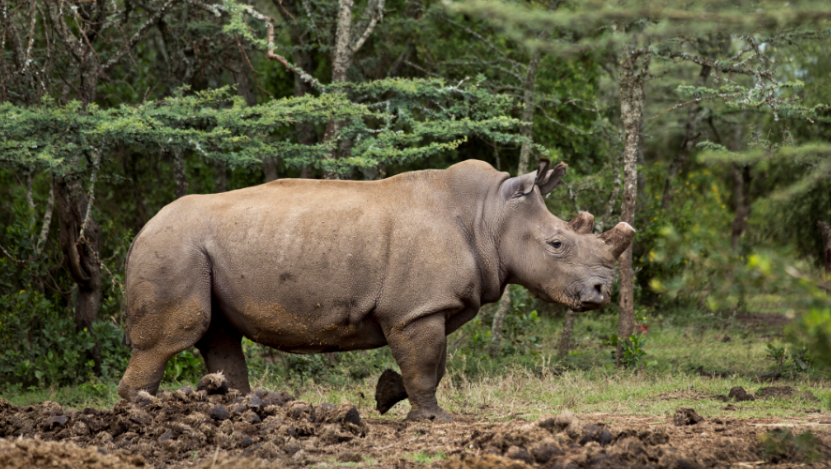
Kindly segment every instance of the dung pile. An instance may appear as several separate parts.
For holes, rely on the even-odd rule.
[[[186,386],[171,393],[160,392],[158,397],[140,391],[135,403],[120,401],[110,410],[87,408],[82,410],[66,409],[56,403],[48,401],[35,406],[17,407],[0,398],[0,438],[35,438],[44,442],[67,440],[74,444],[75,449],[89,447],[103,457],[117,452],[122,463],[137,467],[145,463],[158,466],[196,458],[210,458],[217,454],[257,458],[285,464],[304,464],[312,461],[316,449],[366,436],[367,427],[354,407],[347,402],[338,406],[325,403],[317,407],[295,399],[286,393],[275,393],[257,389],[246,395],[229,388],[220,374],[205,376],[196,390]],[[120,467],[102,465],[94,467]]]
[[[723,451],[720,447],[709,448],[685,447],[670,443],[670,436],[665,430],[631,429],[612,430],[602,425],[584,424],[569,411],[557,416],[507,431],[475,432],[464,445],[468,452],[457,459],[447,460],[443,467],[447,469],[476,469],[507,468],[518,469],[536,467],[559,469],[598,468],[651,468],[660,469],[712,467],[726,461],[756,460],[758,449],[751,445],[735,446]]]

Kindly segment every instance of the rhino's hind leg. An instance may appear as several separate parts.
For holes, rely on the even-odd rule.
[[[226,319],[214,302],[211,324],[204,336],[196,345],[204,359],[209,373],[222,372],[228,381],[229,387],[247,394],[250,390],[246,360],[242,350],[242,334],[232,325]]]
[[[407,397],[412,407],[407,417],[408,420],[430,420],[451,421],[452,417],[438,406],[436,395],[437,386],[444,373],[446,354],[445,320],[443,314],[435,314],[417,320],[402,328],[393,327],[386,331],[387,339],[393,355],[401,370]]]

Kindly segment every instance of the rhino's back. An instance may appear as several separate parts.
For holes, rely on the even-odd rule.
[[[340,349],[361,348],[371,345],[378,346],[377,314],[389,314],[430,301],[452,301],[456,290],[468,289],[462,276],[470,267],[470,253],[456,219],[466,204],[448,187],[446,171],[426,171],[406,174],[375,182],[300,180],[281,180],[228,193],[187,196],[165,207],[137,236],[129,262],[131,271],[139,264],[145,276],[160,259],[159,252],[164,251],[163,259],[169,263],[177,255],[205,255],[210,261],[212,293],[218,305],[235,326],[252,339],[292,351],[318,351],[335,346]]]

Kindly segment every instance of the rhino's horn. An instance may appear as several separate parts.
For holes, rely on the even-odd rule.
[[[601,239],[610,247],[612,255],[615,259],[619,258],[622,253],[630,246],[635,234],[635,230],[632,226],[625,222],[620,222],[612,229],[597,236]]]
[[[568,225],[574,231],[579,234],[589,234],[593,232],[594,226],[594,219],[593,215],[588,212],[583,211],[579,213],[577,217],[570,221]]]

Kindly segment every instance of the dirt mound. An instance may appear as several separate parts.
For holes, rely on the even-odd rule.
[[[77,469],[81,467],[89,469],[133,469],[145,467],[145,460],[140,456],[129,457],[119,454],[112,455],[96,448],[82,448],[70,442],[48,442],[31,439],[21,439],[14,441],[7,441],[0,438],[0,467],[8,469]]]
[[[713,398],[725,402],[733,400],[737,402],[752,401],[759,399],[781,398],[786,399],[801,398],[808,401],[820,402],[812,393],[798,391],[789,386],[783,386],[763,387],[757,390],[755,395],[749,393],[742,387],[738,386],[732,388],[727,396],[721,395],[714,395]]]
[[[356,408],[347,403],[337,406],[325,403],[317,406],[296,400],[287,394],[257,390],[245,396],[214,379],[206,379],[200,391],[188,387],[155,396],[140,392],[136,403],[120,401],[111,409],[67,409],[50,401],[34,406],[13,406],[0,398],[0,467],[127,469],[148,467],[171,468],[195,467],[202,469],[357,465],[363,467],[417,468],[426,464],[454,469],[505,468],[668,468],[723,467],[732,463],[805,459],[815,454],[826,460],[831,453],[831,436],[821,424],[826,417],[814,414],[791,422],[793,437],[761,438],[768,430],[782,423],[782,419],[703,418],[680,408],[685,425],[676,426],[673,418],[595,414],[579,416],[566,412],[533,423],[518,419],[493,421],[467,412],[454,413],[455,422],[408,422],[384,419],[363,419]],[[814,432],[816,441],[805,442],[805,429]]]
[[[772,387],[765,387],[761,388],[756,392],[756,396],[763,399],[772,398],[780,398],[784,399],[799,398],[814,402],[820,402],[812,393],[798,391],[789,386],[774,386]]]
[[[285,393],[274,393],[258,389],[245,396],[216,380],[207,380],[204,389],[197,392],[187,386],[172,393],[161,392],[158,397],[140,392],[136,404],[121,400],[110,410],[87,408],[82,410],[64,409],[59,404],[48,401],[36,406],[16,407],[0,399],[0,438],[36,438],[45,442],[71,440],[82,453],[107,455],[115,452],[126,457],[138,457],[143,461],[156,466],[223,454],[230,456],[252,456],[269,461],[295,464],[311,462],[313,458],[310,454],[319,448],[366,436],[367,427],[354,407],[347,402],[338,406],[324,403],[317,407],[297,400]],[[25,448],[41,451],[36,444]],[[74,449],[65,449],[73,454]]]

